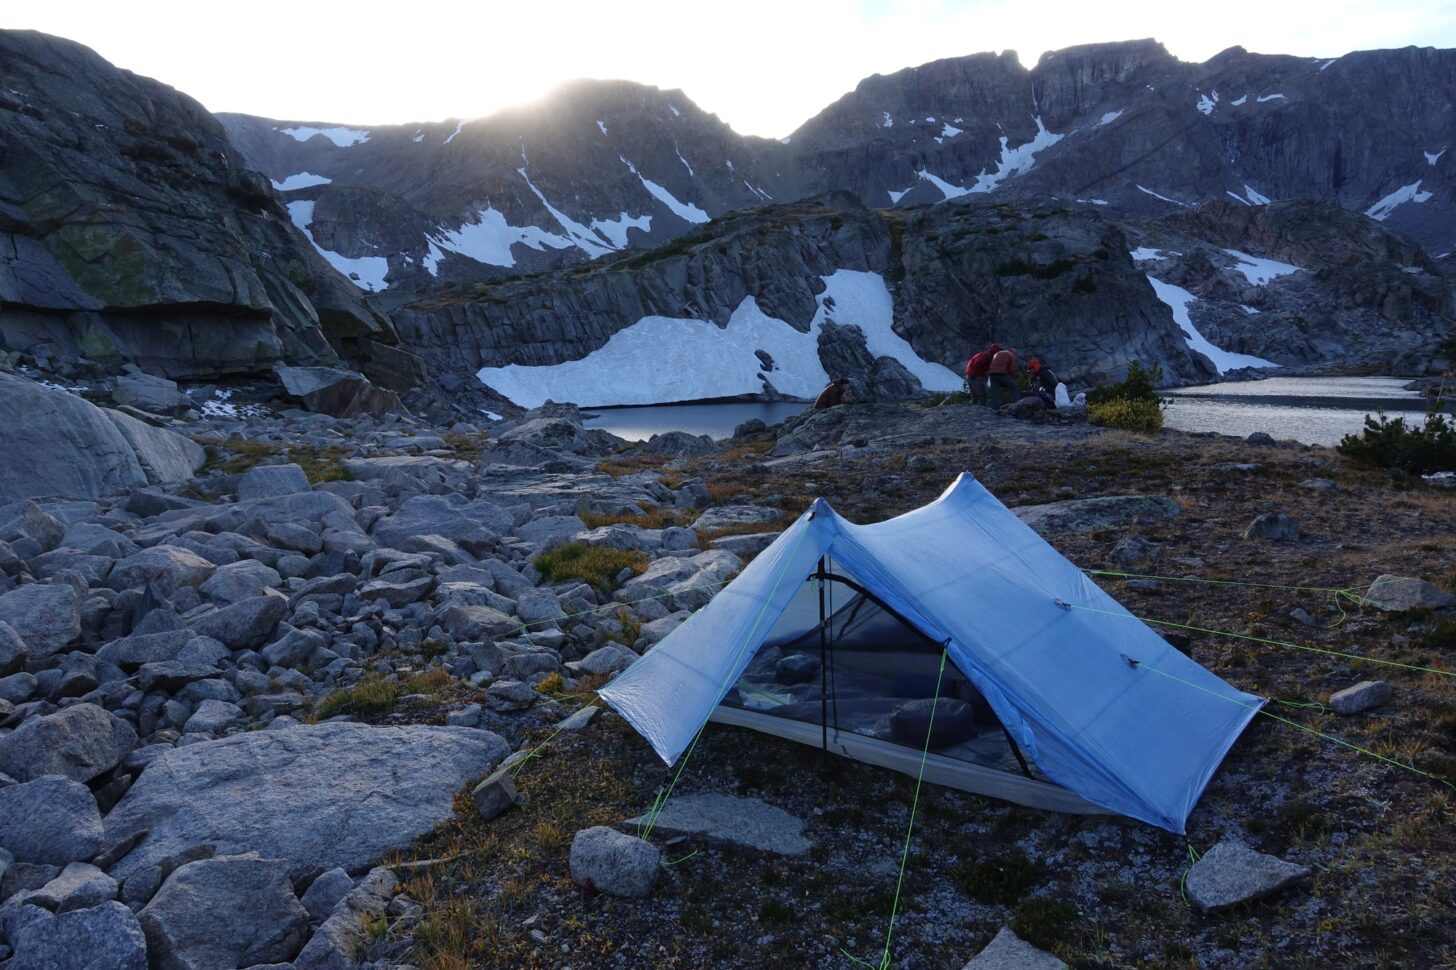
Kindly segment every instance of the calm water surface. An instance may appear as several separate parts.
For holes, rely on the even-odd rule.
[[[1232,382],[1166,391],[1172,401],[1166,412],[1166,424],[1173,429],[1245,436],[1261,430],[1279,439],[1291,438],[1308,444],[1335,445],[1345,435],[1361,430],[1365,414],[1405,415],[1408,421],[1422,421],[1426,404],[1419,393],[1402,389],[1407,379],[1390,377],[1273,377],[1257,381]],[[737,425],[754,417],[772,425],[801,412],[807,405],[793,402],[681,404],[591,410],[587,426],[601,428],[628,440],[645,440],[653,435],[674,430],[726,439]]]

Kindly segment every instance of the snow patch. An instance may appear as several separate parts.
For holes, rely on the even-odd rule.
[[[943,201],[963,196],[975,190],[955,185],[944,180],[926,170],[921,170],[916,173],[921,180],[930,182],[943,193]]]
[[[669,104],[669,108],[675,117],[681,117],[681,111],[675,106]]]
[[[480,411],[486,418],[494,422],[504,421],[506,419],[501,415],[487,409],[481,408]]]
[[[453,141],[461,132],[465,126],[466,122],[461,120],[457,125],[456,129],[448,136],[444,140],[442,144],[447,145]]]
[[[1212,114],[1219,100],[1219,96],[1217,91],[1213,90],[1211,95],[1206,95],[1200,92],[1200,97],[1195,105],[1195,109],[1207,116]]]
[[[1270,199],[1251,187],[1246,183],[1243,187],[1248,201],[1254,205],[1266,205],[1270,204]]]
[[[1008,138],[1004,135],[1000,138],[1001,154],[995,173],[983,172],[976,177],[975,185],[957,194],[990,192],[998,187],[1000,182],[1009,177],[1030,172],[1034,167],[1036,154],[1057,143],[1066,136],[1046,130],[1041,118],[1033,115],[1038,133],[1029,141],[1014,149],[1008,148]]]
[[[596,124],[600,131],[604,136],[608,134],[608,127],[603,120],[597,120]]]
[[[510,268],[516,264],[511,246],[520,243],[538,251],[544,251],[544,247],[555,249],[567,249],[574,245],[573,240],[532,225],[519,227],[511,226],[503,213],[491,207],[477,211],[475,221],[451,230],[441,230],[441,235],[429,239],[429,250],[422,264],[435,276],[439,260],[443,257],[442,250],[456,253],[484,264]]]
[[[884,128],[892,128],[894,123],[890,112],[883,112],[883,121],[877,126]]]
[[[640,181],[646,190],[678,216],[689,223],[700,224],[709,222],[711,217],[706,211],[693,204],[681,202],[666,188],[644,177],[631,162],[619,155],[619,158]]]
[[[1421,180],[1416,181],[1418,182],[1403,186],[1380,200],[1366,211],[1366,215],[1382,222],[1399,206],[1408,202],[1423,203],[1433,197],[1430,191],[1420,192]]]
[[[315,241],[311,229],[315,203],[311,201],[295,201],[286,205],[291,220],[305,235],[318,252],[336,269],[360,288],[370,292],[382,292],[389,286],[385,278],[388,271],[388,260],[379,256],[347,257],[324,248]]]
[[[888,194],[891,200],[891,204],[897,204],[910,190],[908,187],[907,189],[898,191],[894,190],[888,190]]]
[[[690,177],[694,176],[694,172],[691,166],[682,154],[675,144],[675,151],[680,161],[686,169]]]
[[[1183,207],[1188,207],[1187,204],[1171,199],[1141,185],[1137,183],[1136,188],[1144,193],[1166,202]]]
[[[311,126],[296,126],[291,128],[274,129],[303,143],[316,135],[321,135],[341,148],[349,147],[369,141],[370,132],[342,127],[334,127],[323,129]]]
[[[1229,103],[1234,106],[1241,106],[1245,104],[1248,99],[1248,95],[1246,94],[1237,99]]]
[[[1279,100],[1288,101],[1287,97],[1281,93],[1277,93],[1256,98],[1258,103],[1264,103]]]
[[[1257,257],[1234,249],[1223,249],[1222,251],[1236,260],[1235,269],[1242,274],[1252,284],[1262,286],[1274,279],[1301,271],[1300,267],[1274,260]]]
[[[1182,254],[1174,252],[1145,247],[1140,247],[1131,251],[1130,255],[1134,262],[1140,262],[1163,259],[1169,256],[1179,256]]]
[[[1252,204],[1248,200],[1230,190],[1226,190],[1226,194],[1233,198],[1235,200],[1247,206]]]
[[[1124,114],[1124,110],[1109,111],[1101,116],[1100,120],[1093,128],[1098,128],[1111,123]]]
[[[416,131],[414,137],[409,140],[413,142],[417,145],[421,142],[425,140],[425,133],[422,131]]]
[[[1226,351],[1215,346],[1202,335],[1192,323],[1188,305],[1196,301],[1196,297],[1185,289],[1169,284],[1149,275],[1148,279],[1159,299],[1171,308],[1175,321],[1184,334],[1189,349],[1207,356],[1220,375],[1229,370],[1246,367],[1269,368],[1280,366],[1273,362],[1253,356]]]
[[[1327,69],[1339,59],[1331,59],[1325,61],[1317,71],[1321,73]]]
[[[631,216],[624,210],[616,220],[593,219],[591,229],[610,242],[614,249],[620,250],[628,247],[628,229],[636,228],[644,232],[650,232],[651,215]]]
[[[1435,166],[1440,158],[1446,153],[1446,147],[1443,147],[1440,151],[1435,153],[1425,152],[1423,153],[1428,165]]]
[[[301,172],[287,177],[281,181],[269,179],[272,185],[277,191],[290,191],[320,185],[331,184],[332,179],[324,176],[306,172]]]
[[[939,138],[951,138],[963,133],[963,130],[948,123],[943,123],[942,132]]]
[[[893,329],[893,302],[882,276],[874,273],[841,270],[822,278],[826,286],[807,334],[763,312],[752,295],[744,298],[724,328],[705,320],[649,316],[613,335],[605,345],[581,359],[548,366],[511,365],[479,370],[478,379],[517,404],[533,408],[550,399],[588,406],[641,405],[761,393],[761,362],[753,351],[762,350],[776,362],[770,378],[777,391],[811,400],[830,379],[818,356],[818,339],[826,320],[860,327],[871,355],[896,358],[930,391],[952,391],[961,387],[961,377],[947,367],[923,360]]]
[[[517,171],[530,189],[565,232],[573,244],[594,258],[611,251],[611,247],[604,244],[604,237],[598,235],[591,229],[577,222],[553,206],[541,191],[535,187],[527,174],[525,167],[521,167]]]

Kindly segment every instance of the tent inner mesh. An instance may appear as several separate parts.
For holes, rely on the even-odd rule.
[[[722,705],[823,726],[826,715],[830,729],[883,740],[918,750],[925,745],[929,699],[935,694],[942,647],[870,599],[834,579],[825,582],[826,637],[821,648],[818,590],[811,575],[733,688],[724,697]],[[972,683],[948,659],[941,679],[930,750],[934,754],[1020,774],[1022,769],[996,716]],[[825,569],[832,575],[846,575],[829,561]],[[1031,776],[1044,779],[1033,765],[1028,765]]]

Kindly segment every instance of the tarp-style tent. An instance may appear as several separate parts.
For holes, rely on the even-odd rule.
[[[1188,815],[1227,751],[1265,701],[1230,686],[1172,647],[1092,582],[966,473],[935,502],[886,522],[855,526],[820,499],[710,602],[598,693],[642,734],[669,765],[677,761],[709,718],[768,730],[943,783],[1028,804],[1071,811],[1111,810],[1181,834]],[[907,698],[931,698],[959,696],[980,707],[977,720],[997,726],[978,739],[936,738],[927,756],[924,725],[913,740],[892,729]],[[998,764],[993,743],[1001,743],[1021,764]],[[838,598],[814,610],[823,592]]]

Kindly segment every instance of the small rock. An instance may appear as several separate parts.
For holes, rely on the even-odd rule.
[[[501,769],[485,779],[473,790],[472,795],[480,817],[486,821],[491,821],[513,805],[517,798],[517,790],[511,775],[507,770]]]
[[[811,847],[811,841],[804,835],[805,823],[796,816],[759,799],[712,793],[679,795],[664,805],[653,823],[653,832],[701,835],[707,838],[786,856],[803,856]],[[647,817],[627,820],[628,825],[646,825]]]
[[[1117,543],[1109,555],[1109,564],[1125,570],[1143,567],[1157,560],[1161,550],[1159,546],[1138,536],[1128,536]]]
[[[354,881],[344,868],[334,868],[323,873],[315,878],[303,895],[301,901],[314,923],[321,923],[328,918],[336,906],[354,887]]]
[[[1215,912],[1271,895],[1310,875],[1312,870],[1253,850],[1239,842],[1224,839],[1207,852],[1187,871],[1185,889],[1191,902],[1203,912]]]
[[[560,732],[581,730],[587,726],[599,712],[599,708],[594,703],[577,711],[557,724],[556,730]]]
[[[459,710],[448,712],[445,722],[447,726],[455,726],[473,728],[480,726],[482,715],[482,709],[480,704],[472,703]]]
[[[1289,612],[1288,616],[1296,622],[1304,626],[1313,627],[1318,625],[1317,621],[1305,610],[1299,606]]]
[[[268,498],[309,491],[310,485],[303,469],[298,464],[282,464],[280,465],[256,466],[245,471],[238,480],[237,493],[239,501]]]
[[[1417,609],[1444,609],[1456,606],[1456,596],[1421,579],[1384,574],[1378,577],[1363,593],[1363,603],[1385,612],[1401,612]]]
[[[1340,490],[1339,484],[1331,480],[1323,478],[1311,478],[1300,482],[1298,487],[1324,493],[1332,493]]]
[[[493,683],[487,691],[486,704],[493,710],[503,712],[517,712],[530,707],[539,699],[539,695],[528,685],[522,682],[513,680],[503,680]]]
[[[57,877],[25,897],[25,903],[41,906],[49,910],[60,913],[96,906],[116,898],[118,887],[116,881],[95,866],[82,862],[72,862],[65,867]]]
[[[1269,433],[1262,432],[1255,432],[1246,437],[1246,443],[1259,446],[1274,446],[1277,442]]]
[[[980,953],[964,966],[961,970],[1065,970],[1067,965],[1058,958],[1035,947],[1023,940],[1007,927],[1003,927],[993,939]]]
[[[93,907],[27,921],[12,934],[11,943],[16,954],[6,966],[10,970],[70,970],[75,967],[90,970],[148,970],[148,953],[146,940],[136,917],[125,905],[112,901]]]
[[[1392,699],[1392,690],[1385,681],[1363,681],[1352,686],[1331,694],[1329,700],[1331,708],[1337,713],[1343,715],[1351,715],[1382,706]]]
[[[77,704],[47,716],[29,719],[14,731],[0,739],[0,770],[20,780],[27,780],[47,775],[60,775],[79,782],[86,782],[112,769],[136,746],[136,732],[128,723],[94,704]]]
[[[1243,539],[1264,539],[1276,542],[1290,542],[1297,541],[1301,534],[1298,520],[1282,512],[1263,513],[1256,517],[1243,533]]]
[[[639,657],[632,650],[616,642],[610,642],[588,654],[582,660],[569,663],[568,668],[578,675],[605,676],[614,675],[632,665]]]
[[[657,848],[642,840],[603,826],[596,826],[578,832],[573,841],[570,853],[570,871],[573,881],[585,888],[623,897],[635,898],[647,895],[655,883],[660,867],[660,854]]]

